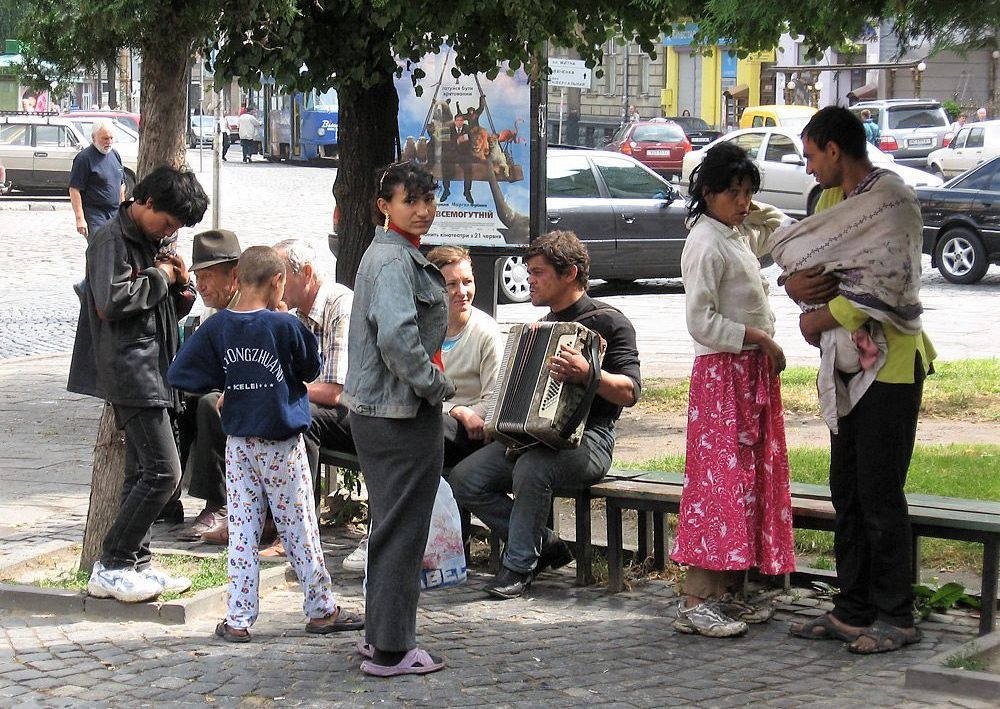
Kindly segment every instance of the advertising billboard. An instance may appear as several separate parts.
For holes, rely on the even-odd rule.
[[[454,76],[454,53],[446,46],[414,63],[401,63],[402,75],[395,80],[399,103],[398,117],[402,160],[414,160],[426,165],[439,181],[437,215],[431,230],[424,238],[425,243],[452,243],[470,247],[528,243],[531,205],[532,93],[530,83],[523,69],[508,73],[506,64],[492,81],[483,74]],[[418,67],[424,75],[415,82],[422,89],[419,96],[415,88],[413,74]]]

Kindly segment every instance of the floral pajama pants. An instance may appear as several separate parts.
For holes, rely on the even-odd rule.
[[[336,607],[330,576],[326,568],[316,519],[311,477],[302,436],[277,441],[254,437],[228,436],[225,459],[229,540],[228,552],[229,598],[226,622],[231,628],[249,628],[256,620],[259,610],[259,545],[264,519],[269,505],[281,540],[304,593],[304,612],[311,619],[333,614]]]

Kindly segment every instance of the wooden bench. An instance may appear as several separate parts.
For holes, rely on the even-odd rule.
[[[592,488],[562,488],[553,490],[553,502],[559,498],[574,499],[576,537],[574,552],[576,560],[576,583],[581,586],[592,585],[594,581],[592,566],[593,556],[591,541],[592,528],[590,510],[593,495]],[[360,471],[360,465],[356,454],[332,449],[320,448],[320,466],[325,466],[323,476],[324,488],[329,491],[333,489],[333,481],[330,474],[332,467]],[[501,548],[500,540],[492,535],[488,535],[490,543],[490,570],[495,573],[499,569]],[[464,528],[471,528],[469,512],[460,508]],[[550,519],[550,526],[556,530],[558,520],[553,510]],[[445,468],[441,473],[446,479],[451,469]]]
[[[923,537],[975,542],[983,545],[982,604],[979,634],[991,633],[995,623],[1000,557],[1000,503],[916,494],[907,494],[913,539],[915,582],[919,581],[919,540]],[[623,558],[622,511],[628,509],[648,514],[651,519],[654,562],[659,569],[663,568],[667,543],[664,515],[679,512],[683,481],[682,474],[647,471],[634,471],[638,475],[625,479],[610,479],[593,486],[590,494],[606,498],[608,537],[609,592],[615,593],[622,589],[623,575]],[[795,528],[832,531],[835,515],[828,486],[792,483],[792,508]],[[645,533],[640,523],[640,553],[645,558],[648,542],[644,542]],[[640,513],[640,522],[646,517]]]

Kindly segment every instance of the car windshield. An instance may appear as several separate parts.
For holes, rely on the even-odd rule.
[[[710,128],[706,121],[697,117],[681,116],[683,117],[674,117],[670,119],[681,126],[686,132],[706,130],[710,130]]]
[[[328,111],[335,112],[339,110],[339,100],[337,91],[332,88],[324,92],[318,92],[314,90],[310,95],[307,108],[319,111]]]
[[[652,125],[637,126],[632,135],[632,140],[636,142],[675,142],[682,141],[685,135],[680,126],[673,124],[650,124]]]
[[[205,128],[210,128],[214,127],[215,123],[215,118],[211,116],[193,116],[191,120],[192,122],[192,126],[199,126]]]
[[[138,143],[138,137],[132,130],[115,120],[109,122],[113,133],[115,142],[121,144]],[[93,126],[97,119],[76,120],[74,123],[80,133],[88,137],[92,136]]]
[[[887,124],[889,129],[910,129],[936,127],[945,127],[949,125],[947,117],[943,109],[939,106],[897,107],[889,107],[888,112]]]

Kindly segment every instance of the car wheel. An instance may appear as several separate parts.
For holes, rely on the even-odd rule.
[[[501,303],[521,303],[526,302],[530,299],[527,268],[522,257],[507,257],[503,263],[498,278],[498,291]]]
[[[935,257],[938,268],[945,279],[953,283],[962,284],[972,284],[982,279],[989,266],[987,254],[980,238],[972,231],[963,227],[957,227],[949,230],[940,238],[936,246]]]
[[[807,217],[815,214],[816,206],[822,194],[822,188],[816,188],[809,196],[807,202]]]
[[[942,180],[946,180],[946,178],[941,167],[935,164],[931,168],[930,172]]]
[[[134,188],[136,184],[136,176],[129,170],[127,168],[124,172],[125,193],[126,199],[131,199]]]

